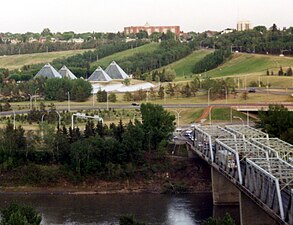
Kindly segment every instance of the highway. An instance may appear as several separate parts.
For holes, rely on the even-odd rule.
[[[237,107],[241,108],[246,107],[267,107],[271,104],[274,104],[272,103],[262,103],[236,104],[227,104],[224,103],[220,104],[210,104],[210,106],[219,107],[233,107],[237,108]],[[163,107],[167,109],[170,108],[170,109],[175,108],[204,108],[208,107],[208,104],[162,104]],[[72,106],[70,107],[71,111],[89,110],[93,110],[106,109],[107,105],[105,103],[104,105],[94,106],[96,107],[83,105],[77,106]],[[133,106],[130,104],[117,104],[109,106],[109,108],[114,109],[138,109],[141,107],[139,106]],[[15,110],[15,115],[16,114],[26,114],[31,110]],[[0,115],[4,116],[9,115],[13,115],[14,113],[13,111],[3,111],[5,112],[0,112]],[[69,108],[66,106],[56,106],[58,112],[59,111],[65,111]],[[282,103],[278,102],[288,108],[293,108],[293,103]]]

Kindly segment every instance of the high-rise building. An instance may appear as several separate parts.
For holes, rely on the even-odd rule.
[[[251,29],[251,25],[250,21],[238,21],[237,24],[237,31],[242,31],[249,30]]]
[[[180,26],[151,26],[147,23],[146,22],[145,26],[136,26],[124,27],[124,32],[126,35],[129,34],[135,34],[140,32],[141,31],[145,31],[150,35],[155,32],[163,33],[167,33],[169,31],[177,35],[178,37],[180,34]]]

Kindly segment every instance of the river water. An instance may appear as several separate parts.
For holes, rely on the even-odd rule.
[[[0,207],[3,207],[12,202],[16,202],[28,204],[34,206],[41,214],[43,219],[42,222],[43,225],[52,224],[60,224],[75,225],[79,224],[94,225],[114,225],[118,224],[119,217],[123,215],[130,214],[134,215],[136,219],[149,225],[198,225],[204,220],[216,213],[212,203],[212,196],[208,193],[202,194],[174,195],[144,194],[138,194],[134,195],[126,194],[96,195],[36,195],[0,194]],[[237,217],[238,207],[228,208],[221,207],[218,211],[222,212],[229,211],[235,217]]]

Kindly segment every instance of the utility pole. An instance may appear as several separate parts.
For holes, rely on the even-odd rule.
[[[70,95],[69,91],[67,92],[68,98],[68,110],[70,113]]]

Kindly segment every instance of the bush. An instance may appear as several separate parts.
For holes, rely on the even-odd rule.
[[[33,208],[29,206],[13,203],[8,206],[8,207],[1,210],[1,220],[0,225],[27,225],[39,225],[41,222],[42,218],[40,214]]]

